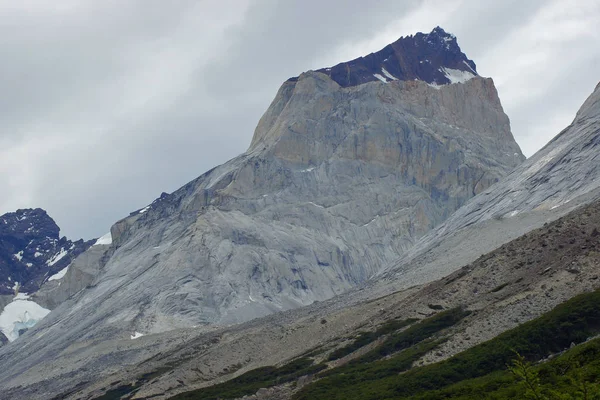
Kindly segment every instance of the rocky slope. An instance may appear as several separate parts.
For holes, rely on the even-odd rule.
[[[333,350],[349,343],[358,331],[372,331],[391,320],[411,318],[423,319],[442,310],[462,305],[471,311],[471,315],[447,332],[448,341],[439,348],[423,357],[417,364],[430,363],[448,357],[540,315],[577,294],[600,288],[600,258],[596,250],[600,244],[600,202],[596,201],[503,246],[441,280],[367,301],[360,300],[361,289],[352,296],[341,296],[300,309],[271,315],[261,319],[207,333],[197,329],[185,329],[141,338],[75,346],[61,356],[62,360],[51,365],[38,364],[24,375],[13,373],[13,384],[26,382],[39,374],[48,377],[51,370],[62,368],[63,376],[80,376],[68,371],[70,365],[82,366],[98,373],[98,379],[83,383],[72,393],[74,382],[64,379],[39,380],[35,385],[7,390],[13,398],[31,398],[48,390],[59,398],[96,398],[110,389],[131,390],[130,383],[138,382],[138,389],[133,399],[165,399],[179,393],[220,382],[265,365],[281,365],[296,357],[310,353],[319,362],[324,361]],[[289,399],[293,392],[311,380],[301,379],[294,384],[261,391],[251,399],[267,400]],[[334,366],[350,361],[359,352],[330,365]],[[114,373],[105,375],[107,366],[115,366]]]
[[[417,243],[416,248],[430,249],[411,260],[418,273],[412,276],[409,270],[390,270],[367,285],[323,303],[209,334],[198,334],[186,331],[190,336],[175,346],[176,351],[166,352],[128,370],[132,377],[166,368],[155,379],[141,382],[136,397],[168,398],[174,394],[217,383],[265,365],[281,365],[293,358],[309,352],[319,363],[334,349],[348,343],[358,330],[370,332],[390,320],[427,317],[438,311],[458,306],[465,306],[473,313],[449,331],[446,342],[422,358],[417,364],[425,364],[447,358],[540,315],[577,294],[600,288],[600,191],[598,187],[600,173],[595,162],[600,134],[600,87],[597,87],[578,113],[573,123],[538,153],[502,181],[477,196],[447,220],[440,228]],[[300,379],[294,384],[259,391],[253,399],[286,399],[311,379]],[[425,285],[408,287],[413,284],[407,277],[425,280],[437,274],[446,277]],[[405,289],[377,298],[382,286],[390,292],[389,281]],[[88,389],[102,393],[109,387],[107,379]],[[456,224],[455,236],[443,227],[451,223]],[[486,255],[485,247],[496,249]],[[510,215],[515,208],[521,212]],[[423,271],[430,273],[421,278]]]
[[[600,197],[600,104],[600,83],[581,107],[571,124],[533,156],[519,166],[503,180],[475,197],[438,227],[426,235],[401,259],[390,264],[379,274],[377,286],[387,279],[396,288],[430,281],[446,275],[465,264],[534,228],[538,227]]]

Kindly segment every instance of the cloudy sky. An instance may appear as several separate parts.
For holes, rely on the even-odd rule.
[[[437,24],[456,35],[463,51],[476,62],[480,75],[493,77],[516,138],[528,157],[571,122],[578,108],[600,80],[600,3],[596,0],[434,0],[430,1],[372,0],[368,2],[353,0],[95,0],[0,0],[0,214],[24,207],[45,207],[69,237],[97,237],[106,232],[114,221],[151,202],[163,191],[170,192],[207,170],[246,150],[257,122],[283,81],[306,70],[321,68],[376,51],[406,34],[431,31]]]

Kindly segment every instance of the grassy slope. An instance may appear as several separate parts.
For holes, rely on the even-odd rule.
[[[323,380],[333,380],[336,385],[348,385],[359,380],[373,380],[407,370],[411,367],[412,363],[436,346],[439,342],[429,339],[434,335],[464,318],[468,313],[458,308],[442,312],[413,325],[407,329],[398,332],[398,330],[415,321],[412,320],[402,321],[391,321],[379,329],[372,337],[378,337],[386,333],[390,333],[386,340],[378,347],[349,364],[323,372],[323,376],[330,375]],[[238,377],[224,383],[201,389],[188,392],[175,396],[175,400],[202,400],[233,399],[255,393],[260,388],[270,387],[279,384],[292,381],[301,376],[312,375],[326,368],[325,364],[313,365],[313,361],[308,356],[294,361],[280,368],[272,367],[265,367],[249,371]],[[404,350],[397,356],[373,365],[370,361],[379,359],[399,350]]]
[[[255,393],[260,388],[292,381],[301,376],[314,374],[318,379],[295,394],[294,400],[409,399],[503,399],[526,398],[526,388],[506,369],[517,352],[533,362],[570,347],[572,343],[580,343],[600,332],[600,290],[580,295],[558,306],[548,313],[444,361],[430,365],[411,369],[414,362],[437,346],[444,339],[439,335],[447,328],[454,325],[469,314],[459,308],[445,311],[402,330],[391,333],[381,345],[346,365],[323,371],[325,364],[313,365],[313,361],[307,357],[296,360],[280,368],[266,367],[253,370],[222,384],[178,395],[174,399],[232,399]],[[590,382],[588,399],[592,399],[600,378],[600,338],[574,348],[560,356],[533,368],[539,379],[540,389],[544,399],[577,399],[576,393],[582,390],[582,382]],[[562,392],[561,396],[552,394],[552,390]],[[395,321],[398,327],[405,324]]]
[[[317,381],[301,390],[294,398],[298,400],[339,399],[355,399],[368,400],[421,398],[425,399],[452,398],[451,393],[455,394],[471,390],[467,396],[474,396],[476,391],[478,397],[454,397],[458,398],[478,398],[498,390],[499,386],[514,385],[516,391],[518,386],[514,379],[510,379],[506,366],[515,358],[516,351],[530,360],[538,360],[569,347],[573,343],[579,343],[600,332],[600,290],[594,292],[580,295],[558,306],[547,314],[504,333],[493,339],[463,352],[447,360],[424,367],[416,368],[399,375],[398,371],[390,370],[386,373],[379,372],[373,380],[345,381],[341,386],[334,378],[337,374],[330,372],[328,378]],[[363,374],[367,375],[380,369],[382,364],[391,360],[380,360],[362,365]],[[600,370],[597,364],[587,363],[589,368],[586,373],[596,381]],[[599,346],[595,340],[590,346]],[[392,359],[403,356],[401,352]],[[501,399],[509,397],[489,397]],[[484,377],[479,380],[469,380]]]

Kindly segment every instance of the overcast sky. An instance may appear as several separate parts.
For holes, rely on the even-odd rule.
[[[328,66],[376,51],[404,35],[431,31],[437,24],[456,35],[463,51],[476,63],[480,74],[494,79],[513,132],[524,153],[529,156],[570,123],[579,107],[600,80],[600,2],[596,0],[441,0],[435,1],[359,0],[103,0],[87,1],[65,0],[0,0],[0,214],[29,206],[46,208],[69,238],[101,236],[118,219],[154,200],[163,191],[170,192],[211,168],[246,150],[257,122],[283,81],[304,71]]]

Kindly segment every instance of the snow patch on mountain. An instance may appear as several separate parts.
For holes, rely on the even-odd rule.
[[[110,232],[108,232],[108,233],[99,238],[95,243],[94,246],[99,245],[108,245],[112,244],[112,237]]]
[[[387,83],[386,77],[385,79],[382,75],[375,73],[377,74],[373,74],[373,76],[379,80],[384,83]]]
[[[150,209],[151,205],[149,205],[145,207],[139,211],[139,214],[142,214],[146,212]]]
[[[384,68],[382,68],[382,72],[385,76],[391,80],[397,80],[397,78],[396,78],[391,74]]]
[[[20,331],[26,330],[31,328],[51,311],[44,308],[35,302],[30,300],[26,293],[19,293],[4,309],[0,315],[0,330],[7,338],[11,342],[17,339],[20,335]]]
[[[64,248],[60,248],[62,249],[54,256],[45,263],[49,266],[52,266],[62,259],[62,258],[68,254],[67,250],[64,249]]]
[[[66,274],[68,270],[69,266],[68,266],[61,270],[57,273],[48,278],[48,281],[59,280],[63,278]]]
[[[441,67],[440,70],[452,84],[457,83],[462,83],[466,82],[476,76],[473,73],[456,69]]]
[[[23,252],[22,250],[18,252],[19,253],[14,254],[14,257],[20,261],[22,260],[23,256]]]

